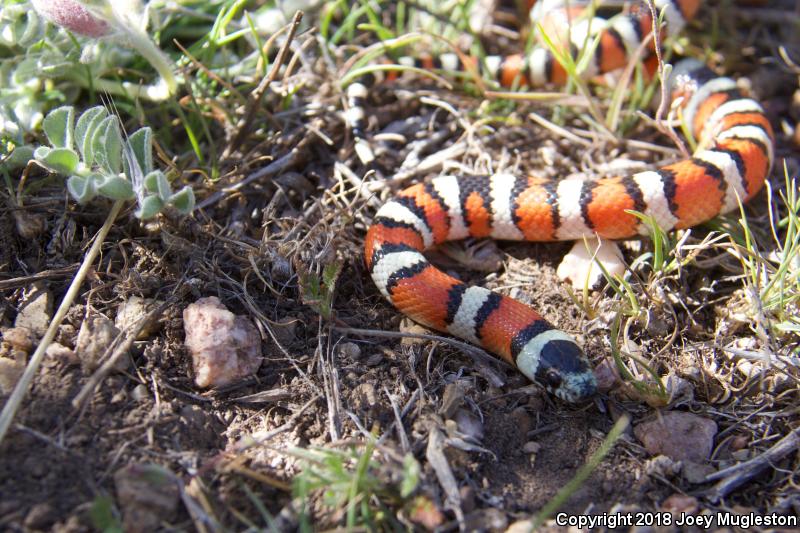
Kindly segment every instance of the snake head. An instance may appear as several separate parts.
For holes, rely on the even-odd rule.
[[[524,347],[517,356],[516,363],[521,372],[530,379],[540,384],[557,397],[567,402],[574,403],[587,399],[596,393],[597,383],[587,358],[572,337],[561,331],[553,329],[539,334]]]

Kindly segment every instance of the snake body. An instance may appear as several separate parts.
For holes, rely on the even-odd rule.
[[[487,176],[440,176],[401,191],[379,209],[365,239],[365,262],[378,289],[396,308],[419,323],[485,347],[563,400],[575,403],[594,394],[597,384],[586,355],[570,335],[554,327],[530,306],[482,287],[467,285],[434,267],[423,254],[426,249],[444,242],[472,237],[504,240],[555,241],[597,236],[607,239],[623,239],[647,233],[647,225],[626,210],[636,210],[652,217],[663,230],[687,228],[737,208],[739,202],[752,198],[762,187],[773,163],[773,131],[759,103],[741,94],[733,78],[719,77],[696,61],[686,60],[674,67],[670,82],[673,101],[679,97],[683,120],[689,125],[699,147],[691,157],[653,170],[596,180],[567,180],[499,174]],[[627,15],[576,26],[568,37],[574,46],[588,38],[599,40],[588,76],[622,67],[653,25],[648,9]],[[518,56],[486,60],[484,72],[506,85],[521,80],[529,86],[563,82],[566,74],[547,48],[537,48],[525,58]],[[679,30],[697,11],[700,0],[656,0],[672,32]],[[424,67],[457,68],[453,58],[446,57],[415,59]],[[362,97],[362,87],[350,92],[351,100]],[[544,0],[532,10],[552,4],[552,0]]]

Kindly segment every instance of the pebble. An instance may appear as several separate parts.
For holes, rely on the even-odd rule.
[[[30,355],[34,345],[34,340],[32,331],[26,327],[14,327],[6,330],[2,335],[2,342],[7,343],[13,347]]]
[[[12,357],[0,357],[0,395],[5,396],[10,395],[23,373],[26,365],[26,354],[19,350],[11,349],[8,354]]]
[[[255,326],[247,317],[233,314],[214,296],[200,299],[196,302],[187,306],[183,313],[185,335],[185,344],[192,358],[196,386],[201,387],[217,387],[236,382],[255,373],[263,362],[260,336]]]
[[[585,240],[576,241],[572,248],[566,255],[557,268],[557,276],[563,281],[570,281],[574,289],[583,290],[585,286],[591,289],[599,284],[605,279],[601,270],[597,265],[599,261],[611,276],[622,276],[625,272],[625,264],[618,246],[612,241],[599,241],[593,237]]]
[[[59,361],[71,365],[75,365],[80,364],[81,361],[75,351],[57,342],[52,342],[46,350],[46,356],[54,361]]]
[[[432,334],[432,331],[420,325],[405,316],[400,322],[399,331],[405,333],[409,333],[413,335],[428,335]],[[401,343],[402,345],[409,346],[419,345],[428,342],[424,339],[416,337],[409,336],[402,338]]]
[[[16,327],[24,327],[30,330],[32,334],[39,338],[43,336],[51,322],[53,302],[52,295],[43,283],[39,282],[27,288],[14,323]]]
[[[674,493],[662,502],[661,507],[662,510],[674,513],[679,513],[696,514],[699,509],[699,504],[697,499],[691,496],[679,493]]]
[[[177,511],[180,494],[176,478],[170,471],[163,467],[153,464],[130,464],[117,471],[114,475],[114,480],[118,503],[122,511],[124,531],[134,533],[153,531],[157,530],[162,522],[171,520]]]
[[[150,396],[148,389],[145,385],[140,384],[132,389],[131,396],[136,402],[140,402],[144,399]]]
[[[139,323],[151,312],[156,308],[163,303],[157,300],[143,298],[136,296],[131,296],[118,307],[114,323],[117,328],[122,331],[128,331],[139,327]],[[135,340],[141,341],[150,338],[159,328],[161,324],[157,317],[151,317],[142,327]]]
[[[717,432],[717,426],[714,421],[689,412],[674,411],[664,413],[652,420],[641,423],[634,427],[634,433],[636,437],[652,455],[663,454],[677,461],[692,461],[696,463],[703,463],[708,459],[713,448],[714,438]]]
[[[27,513],[23,522],[26,530],[43,530],[47,529],[53,524],[57,517],[57,514],[51,505],[47,502],[43,502],[32,506]]]
[[[530,454],[537,454],[541,449],[541,444],[535,441],[527,441],[523,446],[523,452]]]
[[[465,409],[458,409],[454,416],[454,421],[456,422],[458,431],[462,434],[471,438],[476,441],[481,442],[484,437],[484,427],[479,417]]]
[[[681,471],[684,477],[690,484],[700,484],[704,482],[707,476],[716,471],[715,468],[708,464],[701,464],[690,461],[683,461]]]
[[[355,360],[359,360],[361,357],[361,349],[359,345],[353,342],[345,342],[337,345],[337,353],[339,357],[346,359]]]
[[[351,394],[351,401],[353,409],[360,411],[371,411],[378,403],[376,392],[372,383],[364,382],[354,388]]]
[[[505,531],[505,533],[533,533],[534,529],[534,523],[530,520],[518,520],[510,525]]]
[[[75,351],[80,359],[84,372],[89,373],[97,369],[103,363],[102,359],[107,349],[120,333],[111,320],[97,313],[93,313],[86,317],[82,323],[77,337]],[[119,372],[124,371],[129,365],[130,359],[127,354],[119,358],[113,369]]]
[[[594,368],[594,374],[596,378],[599,392],[606,393],[615,388],[621,381],[615,361],[611,358],[605,358]]]

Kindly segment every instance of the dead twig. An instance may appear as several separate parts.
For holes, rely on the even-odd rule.
[[[29,276],[25,276],[4,280],[0,280],[0,290],[4,290],[11,289],[28,285],[34,282],[46,279],[60,278],[72,276],[79,267],[79,264],[76,264],[56,269],[45,270]]]
[[[239,125],[237,133],[223,153],[223,158],[228,158],[239,147],[242,142],[250,133],[252,126],[257,114],[256,110],[260,104],[264,94],[271,84],[277,77],[281,66],[285,61],[289,49],[303,16],[302,11],[297,11],[294,16],[292,21],[289,26],[288,35],[277,56],[268,75],[261,80],[259,84],[252,92],[243,116],[243,122]]]
[[[736,489],[754,478],[767,468],[772,467],[774,463],[796,450],[800,447],[800,428],[796,428],[769,449],[757,457],[711,474],[705,478],[704,482],[710,482],[720,480],[715,486],[704,493],[709,500],[716,503]]]

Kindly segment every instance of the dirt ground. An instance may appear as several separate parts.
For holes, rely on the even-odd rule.
[[[371,176],[358,161],[340,115],[342,99],[330,74],[303,67],[285,85],[307,76],[293,106],[319,105],[310,117],[273,115],[281,127],[259,133],[224,164],[223,179],[212,185],[187,171],[184,180],[194,184],[199,201],[294,151],[281,167],[183,218],[168,214],[145,225],[127,209],[118,220],[56,339],[68,351],[47,357],[0,450],[0,529],[7,531],[84,531],[118,524],[120,513],[142,504],[157,508],[162,494],[150,486],[121,494],[118,473],[132,464],[156,464],[165,468],[178,489],[174,507],[159,515],[160,529],[174,531],[236,531],[268,527],[270,515],[276,529],[297,527],[290,484],[305,467],[297,448],[363,449],[367,434],[376,435],[375,476],[387,486],[396,486],[404,454],[411,453],[421,467],[415,501],[429,505],[433,526],[450,529],[484,530],[502,530],[539,512],[597,451],[614,424],[626,415],[632,420],[610,453],[559,509],[570,514],[664,510],[667,498],[685,495],[684,508],[700,511],[797,515],[800,508],[797,448],[722,498],[713,498],[715,482],[701,482],[684,466],[654,458],[632,429],[658,412],[690,412],[716,423],[717,431],[706,474],[758,456],[798,428],[798,368],[771,369],[758,380],[745,379],[718,347],[739,340],[747,347],[756,336],[747,326],[726,327],[741,293],[741,266],[724,249],[709,246],[659,288],[673,295],[669,307],[648,292],[647,270],[639,271],[634,285],[652,321],[633,324],[625,335],[625,353],[637,350],[659,375],[680,378],[682,388],[668,404],[654,407],[622,385],[584,405],[572,406],[557,401],[504,364],[473,356],[439,341],[380,337],[381,331],[421,333],[380,297],[362,262],[362,239],[378,204],[401,185],[436,176],[444,167],[420,164],[429,155],[448,147],[463,146],[444,170],[513,170],[532,173],[595,174],[605,165],[663,161],[671,156],[601,138],[585,149],[527,119],[531,110],[548,117],[553,107],[521,102],[495,131],[465,134],[464,124],[474,124],[481,99],[414,80],[377,88],[369,101],[378,118],[370,127],[379,130],[406,122],[412,143],[378,142],[379,162]],[[34,172],[37,189],[18,210],[7,201],[0,210],[0,331],[7,332],[37,290],[47,298],[39,317],[46,325],[107,211],[101,203],[82,208],[67,200],[62,184]],[[621,301],[609,290],[573,298],[554,272],[570,244],[501,243],[476,252],[473,243],[431,257],[463,280],[499,290],[535,305],[551,321],[576,336],[595,365],[610,361],[610,328]],[[262,337],[264,361],[254,377],[212,392],[196,387],[184,336],[182,312],[192,301],[215,295],[232,311],[254,321]],[[150,334],[132,344],[128,365],[99,381],[82,406],[73,402],[93,374],[72,351],[86,316],[116,317],[122,305],[135,296],[165,303]],[[793,127],[797,119],[797,74],[775,64],[774,49],[751,42],[744,57],[715,64],[735,75],[750,75],[778,132],[777,156],[794,176],[800,167],[798,145],[782,122]],[[302,288],[301,278],[332,263],[341,264],[328,319]],[[387,496],[398,522],[382,521],[375,528],[424,527],[423,513]],[[309,501],[316,530],[342,526],[342,510],[325,507],[317,490]],[[767,254],[771,245],[764,193],[747,209]],[[445,440],[441,450],[455,482],[458,511],[429,446],[434,434]],[[645,123],[633,127],[629,137],[665,146],[670,142]],[[647,240],[624,246],[628,262],[651,248]],[[21,215],[41,224],[31,239],[20,233]],[[580,116],[567,115],[563,127],[576,132],[588,128]],[[797,355],[797,337],[787,336],[780,353]],[[694,230],[686,244],[700,244],[712,227]],[[777,190],[785,183],[780,163],[770,179]],[[477,272],[473,263],[502,264],[495,272]],[[372,196],[358,181],[373,183],[388,179]],[[279,93],[265,98],[264,107],[278,106]],[[765,18],[757,23],[777,33],[775,22]],[[798,52],[796,36],[779,34]],[[109,519],[98,518],[109,499]],[[747,40],[746,26],[733,29]]]

